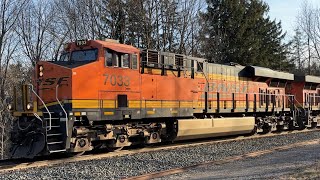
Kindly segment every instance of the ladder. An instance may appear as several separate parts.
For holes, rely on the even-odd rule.
[[[65,152],[66,150],[66,135],[64,129],[65,131],[65,118],[62,118],[57,115],[57,113],[51,112],[44,112],[43,115],[44,121],[46,125],[45,127],[47,128],[46,135],[47,147],[49,152],[52,153],[61,152]]]
[[[45,111],[43,111],[43,119],[39,117],[37,113],[34,113],[36,117],[42,121],[44,125],[44,128],[46,128],[46,136],[47,148],[50,153],[63,152],[67,151],[66,150],[66,140],[68,136],[68,123],[67,118],[68,120],[67,114],[64,108],[58,98],[58,89],[59,85],[56,86],[56,99],[59,104],[65,115],[63,119],[59,114],[52,112],[50,112],[48,108],[42,99],[36,92],[32,84],[29,84],[30,88],[30,89],[36,97],[40,100],[43,105],[45,109]]]

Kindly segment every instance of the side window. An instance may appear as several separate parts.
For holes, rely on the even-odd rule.
[[[201,62],[197,62],[197,72],[203,72],[203,63]]]
[[[118,55],[114,52],[113,54],[112,52],[112,65],[115,67],[119,67],[119,59]]]
[[[137,55],[136,54],[132,54],[132,62],[131,60],[132,64],[131,67],[133,69],[137,69]]]
[[[123,54],[121,57],[121,63],[122,67],[127,68],[131,67],[130,66],[130,61],[129,56],[130,58],[129,54]]]
[[[109,50],[105,50],[105,66],[112,66],[113,65],[112,60],[112,52]]]

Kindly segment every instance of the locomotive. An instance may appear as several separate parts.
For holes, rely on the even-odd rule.
[[[81,153],[101,148],[120,149],[126,146],[213,137],[244,134],[253,134],[257,132],[267,133],[273,131],[301,129],[318,126],[320,119],[318,115],[320,110],[319,101],[319,91],[320,77],[282,72],[266,68],[254,66],[243,66],[235,63],[225,64],[219,64],[211,63],[204,59],[166,52],[160,52],[148,49],[141,50],[129,45],[121,44],[114,40],[80,40],[66,44],[58,61],[39,61],[35,67],[32,84],[22,85],[22,97],[18,99],[16,91],[14,101],[10,108],[15,119],[11,137],[12,143],[11,153],[13,158],[31,158],[56,153]]]

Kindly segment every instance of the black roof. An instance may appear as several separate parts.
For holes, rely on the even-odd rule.
[[[320,84],[320,77],[316,76],[307,75],[295,74],[294,79],[295,77],[295,81],[300,82],[304,82],[315,83]]]
[[[293,82],[294,78],[294,74],[285,72],[276,71],[269,68],[254,66],[246,66],[245,71],[246,76],[253,77],[265,77],[277,79],[292,80]]]

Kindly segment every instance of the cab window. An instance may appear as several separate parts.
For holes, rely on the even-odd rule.
[[[134,54],[132,56],[132,62],[131,60],[132,63],[131,68],[133,69],[137,69],[137,56],[138,55]]]
[[[98,49],[90,49],[88,50],[83,50],[73,51],[71,55],[71,61],[95,61],[97,59],[98,53]]]
[[[109,49],[105,49],[105,66],[108,67],[119,67],[126,68],[137,69],[137,55],[135,54],[131,54],[116,52]]]
[[[121,57],[121,63],[122,67],[126,68],[130,68],[130,58],[129,54],[122,54]]]
[[[59,59],[59,61],[69,61],[69,59],[70,53],[62,53]]]
[[[114,67],[118,67],[119,65],[118,58],[119,60],[117,53],[109,49],[105,49],[105,66]]]
[[[113,65],[112,60],[112,52],[110,50],[106,50],[105,53],[105,66],[112,66]]]

